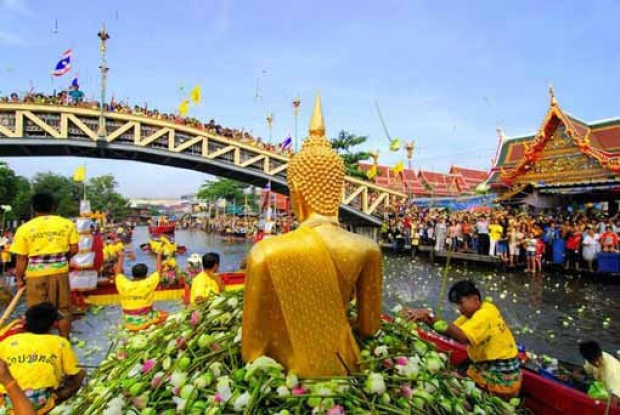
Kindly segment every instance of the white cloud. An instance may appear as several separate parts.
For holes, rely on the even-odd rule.
[[[0,31],[0,44],[7,45],[21,45],[25,43],[24,39],[19,36],[19,35],[12,33],[4,32]]]
[[[32,11],[28,8],[26,0],[0,0],[0,7],[3,11],[23,15],[33,15]]]

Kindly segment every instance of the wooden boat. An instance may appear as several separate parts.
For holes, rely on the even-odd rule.
[[[101,282],[96,289],[78,293],[73,293],[78,295],[74,300],[74,302],[100,306],[109,305],[116,305],[120,304],[120,298],[116,289],[115,285],[112,281],[106,280],[105,282]],[[175,301],[182,300],[187,303],[189,302],[189,292],[190,288],[183,280],[178,284],[166,286],[160,284],[155,293],[155,301]],[[229,272],[219,274],[227,291],[234,291],[244,288],[245,273],[241,272]]]
[[[527,368],[523,368],[523,381],[521,393],[525,407],[537,415],[563,415],[586,414],[590,415],[601,414],[606,414],[606,402],[594,400],[585,393],[567,385],[558,380],[551,379]],[[454,366],[466,361],[467,355],[466,346],[435,333],[418,329],[421,338],[436,345],[438,349],[449,354],[451,362]],[[620,415],[620,405],[612,405],[608,415]]]
[[[170,222],[168,225],[156,226],[150,226],[148,227],[148,231],[150,235],[151,235],[174,234],[176,226],[174,222]]]

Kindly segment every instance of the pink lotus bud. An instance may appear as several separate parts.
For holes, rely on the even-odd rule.
[[[138,396],[131,399],[131,401],[135,408],[141,410],[145,408],[147,406],[148,402],[148,398],[145,394]]]
[[[196,310],[192,312],[190,319],[190,325],[195,326],[197,326],[201,321],[201,314],[199,310]]]
[[[125,351],[119,351],[117,354],[117,359],[119,360],[123,360],[127,358],[127,355]]]
[[[401,392],[404,397],[408,399],[411,399],[412,397],[412,390],[409,384],[403,384],[401,387]]]
[[[179,387],[173,387],[172,391],[174,396],[179,396],[181,388]]]
[[[177,338],[176,343],[177,347],[181,349],[185,349],[187,345],[186,340],[184,337],[181,336]]]
[[[292,394],[296,396],[300,396],[305,394],[305,392],[306,392],[304,388],[300,386],[299,386],[292,388]]]
[[[144,363],[141,370],[143,375],[144,374],[145,374],[152,370],[155,365],[156,365],[156,361],[154,359],[150,359],[145,362]]]
[[[396,358],[396,363],[397,365],[406,366],[408,362],[407,358],[401,356]]]
[[[159,372],[155,374],[151,381],[151,385],[153,388],[157,388],[161,383],[164,377],[164,373],[163,372]]]
[[[220,393],[216,393],[213,398],[214,402],[218,404],[222,401],[222,395],[221,397]]]
[[[339,405],[336,405],[328,410],[327,415],[346,415],[344,410],[343,406]]]
[[[393,359],[389,358],[388,358],[383,361],[383,366],[388,369],[394,367],[394,363]]]

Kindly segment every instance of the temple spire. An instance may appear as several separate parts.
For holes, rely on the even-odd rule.
[[[321,99],[320,92],[317,92],[315,99],[314,107],[310,123],[309,132],[311,137],[325,137],[325,126],[322,111]]]
[[[550,83],[549,87],[549,91],[551,102],[551,106],[557,106],[558,104],[557,99],[556,99],[553,87],[554,86]]]

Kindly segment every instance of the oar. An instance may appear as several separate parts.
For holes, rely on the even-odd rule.
[[[0,319],[0,329],[4,324],[5,322],[12,313],[18,304],[21,297],[27,288],[25,286],[18,290],[16,294],[13,298],[11,302],[6,309],[4,313]]]

